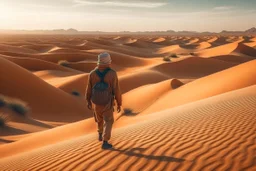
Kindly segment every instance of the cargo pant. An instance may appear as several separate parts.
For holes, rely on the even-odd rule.
[[[114,122],[113,109],[113,107],[99,106],[95,105],[94,110],[95,119],[98,125],[98,132],[101,133],[102,133],[103,139],[104,141],[108,141],[111,137],[112,126]]]

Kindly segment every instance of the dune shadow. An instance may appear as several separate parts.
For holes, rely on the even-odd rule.
[[[8,140],[0,138],[0,142],[3,143],[10,143],[15,141],[12,140]]]
[[[137,116],[139,113],[138,112],[134,112],[133,110],[129,108],[125,108],[123,112],[120,116],[117,117],[116,121],[120,119],[120,118],[124,116],[131,117]]]
[[[29,132],[19,129],[7,126],[3,127],[5,128],[0,128],[0,136],[5,136],[16,135],[25,134],[29,133]]]
[[[172,157],[171,156],[159,155],[149,155],[143,154],[141,153],[147,149],[145,148],[135,148],[127,149],[123,149],[111,148],[113,149],[108,149],[112,151],[116,151],[118,152],[126,155],[131,156],[142,158],[144,158],[150,160],[166,161],[169,162],[180,162],[178,163],[185,161],[185,159]]]
[[[121,115],[131,117],[136,116],[140,113],[137,112],[137,113],[132,112],[134,113],[124,113]]]
[[[39,121],[32,118],[28,118],[30,117],[18,120],[15,120],[15,122],[22,123],[30,124],[35,126],[39,126],[45,128],[49,128],[49,129],[54,127],[52,126]]]

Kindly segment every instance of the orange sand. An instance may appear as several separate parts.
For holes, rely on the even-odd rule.
[[[0,38],[0,94],[19,99],[27,103],[31,110],[26,117],[11,118],[6,127],[0,129],[0,170],[256,170],[255,157],[256,146],[255,142],[256,136],[256,67],[256,37],[246,36],[157,36],[149,35],[113,36],[109,35],[103,36],[22,35],[5,35]],[[110,150],[102,150],[97,139],[96,126],[92,112],[86,108],[85,91],[89,72],[96,67],[97,54],[106,50],[111,54],[113,62],[112,67],[117,71],[123,95],[123,112],[115,115],[115,122],[111,141],[115,147]],[[179,58],[171,58],[170,62],[162,61],[164,57],[175,53]],[[9,116],[13,115],[10,111],[0,108],[0,112]],[[69,66],[62,66],[57,63],[61,60],[66,60]],[[79,93],[79,97],[72,95],[74,91]]]

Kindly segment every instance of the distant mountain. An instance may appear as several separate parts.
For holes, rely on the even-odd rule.
[[[101,35],[105,34],[116,35],[126,35],[131,34],[144,35],[148,34],[149,35],[181,35],[179,36],[185,35],[183,36],[190,35],[253,35],[251,34],[256,35],[256,28],[254,27],[244,31],[230,31],[224,30],[218,33],[210,32],[206,32],[186,31],[176,31],[172,30],[162,31],[142,31],[134,32],[128,31],[112,32],[92,31],[79,31],[73,28],[67,29],[68,30],[63,29],[45,30],[0,30],[0,33],[5,34],[49,34],[47,35],[54,34],[63,34],[67,35],[84,34],[84,35],[89,34],[94,34]]]
[[[236,35],[251,34],[256,34],[256,28],[254,27],[253,27],[249,29],[244,31],[230,31],[224,30],[221,32],[219,33],[222,34],[229,34]]]
[[[71,33],[78,33],[78,30],[71,28],[67,30],[66,31],[66,32]]]
[[[247,33],[256,33],[256,28],[254,27],[251,28],[245,31]]]
[[[221,34],[241,34],[245,32],[241,31],[230,31],[224,30],[219,33]]]
[[[75,34],[79,33],[79,31],[75,29],[71,28],[66,30],[62,29],[48,30],[43,31],[46,35],[47,33],[49,34],[53,33],[56,34]]]
[[[181,35],[195,35],[200,34],[200,32],[192,31],[180,31],[176,32],[176,34]]]
[[[171,33],[175,33],[175,31],[173,30],[168,30],[165,32]]]

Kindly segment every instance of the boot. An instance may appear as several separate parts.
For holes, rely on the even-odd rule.
[[[102,148],[103,149],[108,149],[112,148],[112,145],[107,142],[109,141],[103,141]]]

